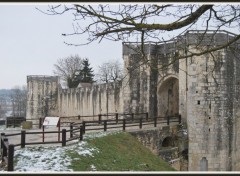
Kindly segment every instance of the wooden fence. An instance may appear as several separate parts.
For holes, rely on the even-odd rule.
[[[36,125],[39,126],[40,122],[40,120],[38,119],[27,119],[24,117],[7,117],[6,120],[3,121],[5,122],[0,124],[3,125],[5,124],[7,128],[10,127],[14,127],[12,128],[19,127],[20,127],[22,123],[23,122],[27,121],[31,121],[32,123],[32,125]]]
[[[12,116],[14,117],[7,117],[5,121],[6,127],[14,126],[13,127],[13,128],[18,127],[20,127],[22,122],[26,121],[26,118],[24,117],[18,117]]]
[[[106,131],[112,129],[121,129],[124,131],[130,127],[137,127],[140,129],[145,125],[149,125],[156,128],[158,124],[163,124],[170,125],[170,123],[176,123],[181,124],[181,115],[176,116],[160,117],[149,118],[147,113],[140,113],[136,114],[132,113],[127,113],[120,114],[116,113],[112,114],[101,114],[97,116],[99,118],[96,120],[86,119],[86,117],[94,117],[92,116],[72,116],[69,118],[77,118],[79,121],[81,117],[85,117],[84,121],[80,122],[69,122],[70,130],[62,129],[61,132],[57,131],[31,132],[27,132],[23,130],[19,133],[9,134],[1,133],[1,146],[2,162],[7,163],[8,168],[6,169],[9,171],[13,171],[14,149],[15,146],[21,146],[22,149],[27,145],[46,144],[61,143],[65,147],[67,142],[78,139],[83,141],[83,135],[88,131],[99,131],[101,130]],[[35,142],[26,142],[26,136],[29,134],[41,134],[44,133],[61,133],[62,139],[57,141]],[[9,144],[8,139],[9,136],[20,136],[21,140],[20,144]],[[39,127],[41,127],[43,119],[39,119]],[[103,117],[115,117],[111,119],[103,119]],[[67,132],[69,132],[69,138],[67,138]],[[68,118],[66,117],[62,117],[59,119]]]
[[[0,125],[5,125],[6,121],[4,120],[0,120]]]
[[[70,129],[73,129],[74,126],[82,126],[84,135],[86,131],[99,131],[101,130],[106,131],[112,129],[116,129],[125,131],[126,130],[135,127],[141,129],[145,126],[148,125],[149,128],[153,127],[157,127],[159,124],[163,124],[170,125],[171,123],[180,124],[181,122],[181,115],[176,116],[160,117],[150,118],[150,120],[146,114],[145,118],[140,118],[120,119],[108,120],[88,121],[84,121],[81,123],[71,123],[70,125]]]
[[[60,117],[61,126],[63,126],[67,124],[68,127],[70,123],[72,123],[78,121],[82,123],[84,120],[84,122],[91,121],[111,120],[126,119],[134,119],[137,115],[139,119],[139,117],[146,117],[148,120],[148,113],[109,113],[107,114],[103,114],[93,115],[83,116],[79,115],[75,116],[64,116]],[[41,118],[40,122],[39,123],[39,128],[41,127],[44,120],[43,119],[45,118]]]
[[[14,167],[13,168],[14,152],[14,148],[17,146],[21,146],[19,147],[23,148],[27,145],[47,144],[51,144],[58,143],[62,144],[62,146],[66,146],[66,143],[73,140],[78,139],[82,140],[83,139],[82,134],[83,136],[83,132],[82,127],[76,127],[75,125],[75,128],[71,130],[62,129],[59,133],[59,131],[47,131],[41,132],[43,131],[35,132],[27,132],[24,130],[23,130],[19,133],[9,134],[1,133],[1,150],[2,162],[7,164],[7,170],[9,171],[13,171]],[[62,139],[60,140],[51,141],[37,142],[26,142],[26,136],[32,134],[44,134],[49,133],[57,133],[55,134],[61,133]],[[19,136],[20,140],[20,143],[16,144],[9,144],[8,137],[10,137],[11,136]],[[72,135],[73,132],[74,130],[74,133],[78,132],[79,134],[78,136],[72,137],[67,138],[67,134],[69,131]]]

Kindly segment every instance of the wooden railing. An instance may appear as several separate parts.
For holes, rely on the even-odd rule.
[[[79,122],[88,121],[96,121],[107,120],[111,120],[116,119],[114,120],[123,119],[134,119],[134,117],[139,116],[146,117],[148,120],[148,114],[147,112],[145,113],[113,113],[103,114],[93,115],[83,116],[79,115],[75,116],[62,116],[60,117],[61,121],[61,125],[62,127],[64,123],[67,123],[69,127],[69,124],[75,121],[81,121]],[[42,121],[43,123],[43,120]]]
[[[10,127],[14,127],[12,128],[19,127],[20,127],[22,123],[23,122],[27,121],[31,121],[32,123],[32,125],[39,126],[40,122],[39,121],[41,120],[37,119],[27,119],[24,117],[7,117],[5,121],[4,121],[7,128]]]
[[[136,127],[140,129],[147,125],[150,127],[156,127],[160,124],[164,124],[169,125],[172,123],[179,124],[181,123],[181,115],[175,116],[162,117],[148,118],[148,115],[145,116],[145,118],[132,118],[136,115],[135,113],[133,117],[131,113],[131,118],[116,119],[112,120],[84,121],[80,123],[71,123],[70,126],[70,128],[74,128],[72,126],[78,125],[82,126],[84,135],[86,131],[99,131],[101,130],[106,131],[110,129],[116,129],[125,131],[131,127]]]
[[[20,127],[22,122],[26,121],[25,117],[18,117],[12,116],[14,117],[7,117],[5,121],[6,127],[13,126],[13,128],[17,127],[18,125]]]
[[[2,162],[7,163],[7,170],[9,171],[13,171],[13,166],[14,168],[13,164],[14,154],[14,145],[10,144],[9,145],[8,138],[3,138],[1,133],[1,150]]]
[[[51,131],[27,132],[23,130],[19,133],[9,134],[1,133],[1,146],[2,162],[7,163],[8,168],[6,169],[9,171],[13,171],[13,167],[14,147],[17,146],[21,146],[22,149],[27,145],[47,144],[60,143],[65,147],[67,142],[78,139],[83,141],[83,135],[88,131],[99,131],[101,130],[106,131],[112,129],[119,129],[124,131],[130,127],[137,127],[141,130],[144,125],[151,125],[156,128],[158,124],[164,124],[169,125],[172,123],[176,123],[181,124],[181,115],[176,116],[160,117],[149,118],[147,113],[123,113],[121,114],[117,113],[111,114],[101,114],[97,115],[98,120],[90,120],[86,119],[83,121],[78,123],[74,122],[68,122],[71,124],[69,125],[70,129],[68,130],[64,129],[60,132],[61,131]],[[57,141],[35,142],[26,142],[26,136],[30,134],[42,134],[45,133],[57,133],[57,134],[61,133],[62,139]],[[8,136],[20,136],[21,142],[17,144],[13,145],[8,143]],[[71,116],[76,117],[80,119],[82,117],[94,117],[92,116]],[[42,125],[43,119],[39,119],[39,128]],[[103,117],[109,117],[110,116],[115,117],[111,119],[103,119]],[[67,138],[67,132],[69,132],[69,138]],[[62,117],[59,119],[66,118],[68,117]]]
[[[13,165],[14,155],[14,148],[17,146],[21,146],[21,148],[23,148],[27,145],[47,144],[51,144],[58,143],[62,144],[62,146],[66,146],[66,143],[70,141],[78,139],[81,140],[83,139],[82,134],[83,136],[82,127],[76,127],[75,125],[75,128],[70,130],[62,129],[60,133],[61,133],[62,139],[60,140],[51,141],[37,142],[27,142],[26,140],[26,136],[32,134],[43,134],[43,132],[42,131],[36,132],[27,132],[24,130],[23,130],[19,133],[9,134],[1,133],[1,150],[2,162],[7,164],[7,170],[9,171],[13,171],[14,167]],[[20,140],[20,143],[14,144],[9,144],[8,139],[9,136],[19,136]],[[54,133],[58,134],[60,132],[58,131],[44,131],[44,134],[49,133]],[[71,134],[69,138],[67,138],[67,134],[69,131],[72,134],[74,131],[76,136],[72,137]],[[79,133],[79,135],[76,135],[77,130]]]

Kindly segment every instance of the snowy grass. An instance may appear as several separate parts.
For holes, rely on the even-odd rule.
[[[14,153],[14,172],[24,173],[22,172],[34,173],[39,172],[43,173],[62,172],[73,172],[86,171],[90,172],[103,171],[170,171],[174,170],[166,163],[159,159],[159,157],[152,154],[150,150],[146,150],[146,147],[142,146],[139,141],[128,133],[123,133],[120,131],[109,131],[105,132],[88,133],[83,136],[84,140],[80,141],[76,140],[64,147],[56,145],[37,145],[27,146],[24,148],[16,149]]]
[[[7,130],[8,131],[14,131],[18,130],[18,131],[23,129],[20,127],[14,127],[16,128],[10,127],[6,128],[6,125],[0,125],[0,132],[3,132]]]
[[[58,146],[50,146],[52,147],[44,146],[35,146],[31,147],[27,146],[26,148],[21,149],[17,149],[14,154],[15,165],[14,168],[15,172],[67,172],[73,172],[73,170],[69,168],[73,159],[67,155],[67,153],[76,152],[81,156],[87,156],[94,157],[92,152],[98,152],[98,149],[89,147],[88,146],[86,141],[82,141],[74,140],[75,143],[64,147]],[[87,134],[84,135],[84,139],[91,139],[106,136],[110,134],[117,133],[119,132],[114,131],[116,132],[102,132]],[[96,169],[94,165],[91,165],[91,171],[95,171]],[[78,160],[80,158],[74,158],[74,160]]]
[[[17,159],[17,163],[15,167],[15,171],[20,171],[18,172],[25,171],[30,171],[34,172],[43,171],[69,171],[66,166],[70,165],[70,158],[64,156],[64,149],[59,147],[55,148],[57,149],[49,148],[45,149],[47,148],[37,147],[39,148],[27,148],[20,150],[15,151],[15,155]]]

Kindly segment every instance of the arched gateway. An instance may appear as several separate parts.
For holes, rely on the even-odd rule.
[[[160,85],[158,89],[158,116],[162,117],[171,116],[177,115],[179,112],[179,80],[175,77],[171,76],[164,80]]]

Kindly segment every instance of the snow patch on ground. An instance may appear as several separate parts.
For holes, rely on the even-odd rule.
[[[96,167],[93,165],[91,165],[91,169],[92,171],[96,171]]]
[[[67,149],[59,147],[54,148],[54,147],[49,148],[39,147],[28,147],[26,148],[17,150],[15,153],[15,157],[17,157],[17,163],[14,169],[16,171],[22,172],[23,171],[30,171],[34,172],[43,171],[72,171],[66,167],[70,165],[71,160],[69,157],[64,155],[65,153],[64,151]]]
[[[123,132],[119,130],[120,131],[104,131],[106,132],[103,131],[95,133],[88,133],[84,134],[84,139],[90,139],[102,137],[112,134],[116,134],[120,132]]]
[[[5,132],[6,130],[9,131],[18,131],[23,129],[21,127],[17,127],[13,128],[14,127],[8,127],[7,129],[6,125],[0,125],[0,130],[1,132]]]
[[[75,143],[64,147],[58,146],[50,146],[52,147],[41,145],[43,146],[35,146],[31,147],[27,146],[27,147],[22,149],[18,149],[14,152],[14,156],[15,162],[17,159],[14,169],[17,172],[64,172],[68,171],[69,172],[73,172],[73,170],[68,168],[71,164],[72,159],[65,153],[68,151],[72,151],[76,152],[80,155],[85,156],[89,156],[94,157],[92,152],[99,152],[97,148],[88,148],[87,146],[87,142],[85,141],[80,141],[79,143],[77,139]],[[107,132],[102,132],[87,134],[84,135],[84,139],[92,139],[97,137],[101,137],[109,135],[109,134],[118,133],[118,131],[110,132],[111,131]],[[92,172],[97,170],[95,166],[91,164],[91,168]],[[78,160],[78,158],[74,158],[73,160]]]

